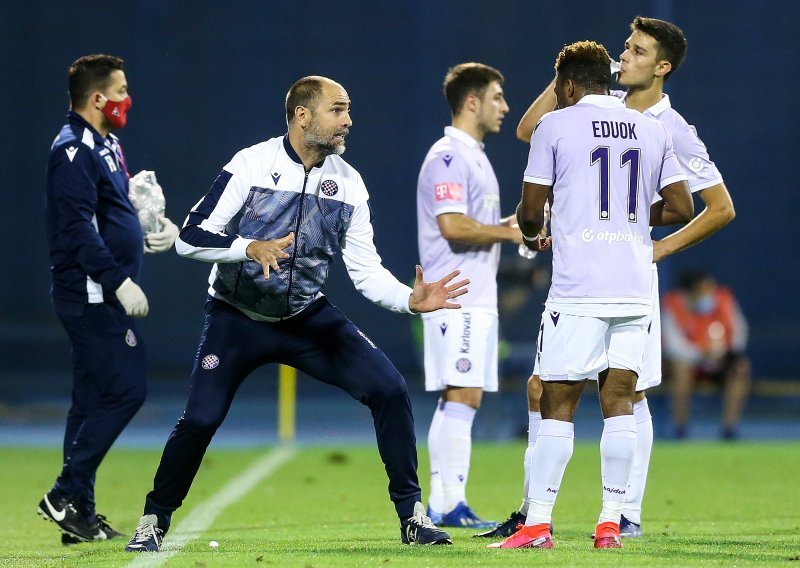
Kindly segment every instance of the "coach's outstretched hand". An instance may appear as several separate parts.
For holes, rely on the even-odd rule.
[[[291,256],[284,250],[294,243],[294,232],[291,232],[284,237],[277,239],[264,241],[256,240],[250,243],[246,250],[247,257],[261,264],[263,270],[264,278],[268,280],[270,267],[276,273],[279,269],[278,260],[288,258]]]
[[[430,283],[424,281],[422,266],[416,265],[416,276],[412,294],[409,299],[409,307],[413,313],[425,313],[444,308],[449,309],[459,309],[462,305],[449,301],[469,292],[466,286],[471,282],[467,278],[452,284],[449,283],[460,274],[459,270],[454,271],[437,281]]]

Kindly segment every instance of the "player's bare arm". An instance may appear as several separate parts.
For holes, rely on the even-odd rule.
[[[518,244],[522,242],[522,237],[518,227],[503,224],[497,225],[491,225],[483,224],[473,218],[460,213],[445,213],[437,216],[437,222],[442,236],[449,241],[473,245],[480,245],[493,244],[499,242],[505,242]]]
[[[650,226],[665,226],[689,222],[693,216],[694,210],[693,200],[689,188],[688,184],[685,179],[668,185],[659,192],[662,199],[651,205],[650,218]]]
[[[529,143],[536,125],[545,114],[556,109],[557,103],[554,89],[555,83],[555,79],[553,79],[539,96],[534,101],[526,111],[517,127],[516,134],[517,138],[522,142]]]
[[[283,250],[292,245],[294,241],[294,232],[291,232],[284,237],[278,239],[262,241],[257,240],[250,243],[246,250],[246,254],[249,258],[258,262],[262,266],[265,280],[269,278],[269,269],[271,268],[275,271],[279,271],[278,259],[287,259],[290,255]]]
[[[530,249],[538,252],[549,250],[553,238],[544,236],[545,213],[544,209],[552,187],[539,184],[524,182],[521,200],[517,208],[517,221],[524,237],[524,244]]]
[[[732,221],[736,215],[731,197],[724,183],[720,183],[702,190],[698,192],[706,207],[684,227],[659,241],[654,241],[653,257],[655,262],[692,246],[706,239]]]
[[[461,305],[450,301],[468,292],[467,286],[471,282],[467,279],[451,283],[461,272],[457,270],[452,272],[437,281],[428,283],[424,281],[422,267],[417,265],[413,291],[409,299],[409,307],[413,313],[425,313],[442,309],[459,309]]]

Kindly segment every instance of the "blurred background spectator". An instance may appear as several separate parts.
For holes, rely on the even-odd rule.
[[[691,397],[697,385],[704,382],[720,384],[723,389],[723,405],[720,436],[729,440],[737,438],[736,428],[750,390],[751,382],[750,363],[745,353],[748,336],[748,325],[731,290],[719,285],[712,275],[696,270],[691,270],[681,274],[678,287],[664,295],[662,316],[663,350],[666,373],[672,389],[672,411],[676,438],[685,438],[688,433]]]

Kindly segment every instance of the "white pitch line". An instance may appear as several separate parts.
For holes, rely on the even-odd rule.
[[[159,553],[134,553],[138,556],[127,567],[132,568],[139,568],[161,566],[171,557],[179,553],[189,543],[195,540],[212,525],[218,515],[231,505],[243,497],[262,481],[270,476],[282,465],[295,455],[294,447],[280,446],[257,461],[250,468],[233,478],[214,495],[194,508],[175,528],[170,530]]]

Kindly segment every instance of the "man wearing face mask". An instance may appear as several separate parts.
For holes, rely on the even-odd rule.
[[[748,334],[747,323],[731,291],[718,285],[712,276],[698,271],[689,271],[681,276],[678,288],[665,294],[663,302],[663,320],[662,325],[664,356],[672,383],[673,418],[676,438],[685,438],[687,434],[691,397],[696,381],[706,379],[724,384],[723,411],[720,434],[723,439],[732,440],[738,437],[736,428],[750,389],[750,365],[745,353]]]
[[[137,212],[129,198],[129,172],[117,137],[110,132],[124,127],[131,104],[122,59],[107,55],[87,55],[76,60],[69,69],[69,93],[71,105],[67,121],[52,144],[49,157],[46,187],[46,222],[51,264],[53,305],[72,345],[73,375],[72,404],[68,414],[63,446],[63,467],[53,486],[42,498],[37,512],[57,524],[64,544],[103,540],[120,536],[95,509],[94,490],[96,471],[110,447],[143,403],[146,396],[145,349],[134,318],[148,315],[148,299],[139,285],[143,252],[163,252],[171,248],[177,235],[177,228],[167,217],[159,217],[161,231],[143,235]]]

